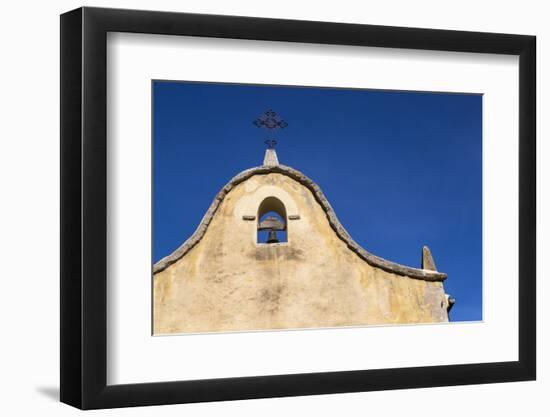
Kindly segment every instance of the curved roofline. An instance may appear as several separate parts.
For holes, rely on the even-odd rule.
[[[325,212],[330,225],[337,235],[349,248],[370,265],[396,274],[426,281],[444,281],[447,277],[446,273],[410,267],[389,261],[372,254],[356,243],[341,224],[330,204],[318,185],[302,173],[290,167],[282,165],[268,166],[264,165],[243,171],[231,179],[217,194],[193,235],[171,254],[157,262],[153,267],[153,274],[160,272],[180,259],[196,245],[203,237],[214,215],[225,197],[234,187],[255,175],[263,175],[274,173],[285,175],[295,180],[310,190]]]

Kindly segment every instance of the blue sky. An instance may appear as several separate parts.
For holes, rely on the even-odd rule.
[[[448,274],[444,289],[458,300],[450,315],[453,321],[482,320],[482,95],[368,90],[153,81],[153,257],[155,262],[172,252],[192,234],[218,191],[235,175],[244,169],[261,165],[265,148],[264,139],[276,137],[279,161],[304,173],[319,185],[332,205],[340,221],[357,243],[376,255],[409,266],[420,267],[422,245],[429,245],[439,270]],[[253,120],[271,108],[289,123],[289,127],[272,135],[252,124]]]

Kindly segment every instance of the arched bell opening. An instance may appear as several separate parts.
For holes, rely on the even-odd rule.
[[[284,204],[277,197],[266,197],[259,206],[257,220],[258,218],[257,233],[257,243],[266,244],[280,243],[288,241],[287,224],[287,216]]]

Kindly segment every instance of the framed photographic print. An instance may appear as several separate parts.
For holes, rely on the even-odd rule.
[[[83,8],[61,15],[61,402],[86,409],[532,380],[536,376],[535,257],[535,38],[531,36],[145,11]]]

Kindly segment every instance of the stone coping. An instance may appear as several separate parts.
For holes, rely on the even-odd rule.
[[[330,225],[340,239],[355,253],[362,259],[372,266],[406,277],[428,281],[444,281],[447,277],[446,273],[409,267],[392,262],[374,255],[367,251],[355,242],[340,223],[334,211],[318,185],[302,173],[288,166],[280,165],[268,166],[264,165],[243,171],[230,180],[217,194],[193,235],[171,254],[157,262],[153,267],[153,274],[159,273],[180,259],[196,245],[203,237],[213,217],[224,198],[234,187],[255,175],[264,175],[272,173],[278,173],[290,177],[309,189],[325,212]]]

